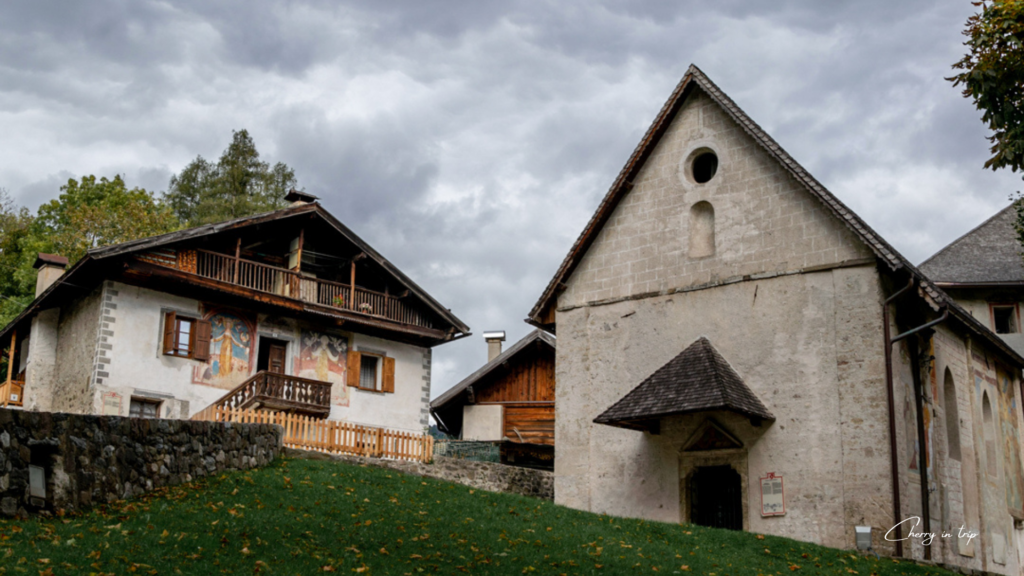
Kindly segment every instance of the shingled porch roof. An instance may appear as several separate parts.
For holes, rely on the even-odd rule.
[[[667,416],[719,410],[736,412],[752,419],[774,421],[775,418],[706,338],[702,337],[656,371],[595,419],[595,423],[640,430],[657,430],[659,419]]]

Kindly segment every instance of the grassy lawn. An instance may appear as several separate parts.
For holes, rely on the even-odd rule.
[[[379,469],[307,460],[281,460],[263,470],[232,473],[166,490],[73,517],[0,522],[0,574],[219,574],[310,574],[322,571],[371,574],[470,573],[479,574],[623,574],[660,572],[725,575],[788,574],[882,575],[951,573],[884,558],[880,560],[776,537],[608,517],[571,510],[525,497],[497,494]]]

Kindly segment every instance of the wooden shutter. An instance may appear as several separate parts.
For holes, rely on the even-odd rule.
[[[360,382],[361,360],[361,354],[357,351],[349,350],[347,356],[347,385],[353,387],[358,387]]]
[[[211,333],[212,329],[211,322],[207,320],[197,320],[194,327],[195,343],[193,350],[193,358],[197,360],[205,361],[209,360],[210,350]]]
[[[163,344],[163,354],[167,355],[175,353],[176,345],[177,324],[176,313],[172,311],[165,314]]]
[[[383,368],[382,391],[386,393],[394,393],[395,375],[395,359],[391,357],[386,357],[382,359],[384,363]]]

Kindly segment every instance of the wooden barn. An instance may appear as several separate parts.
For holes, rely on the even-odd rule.
[[[432,402],[431,411],[441,430],[453,437],[465,440],[500,443],[502,463],[552,469],[554,461],[555,374],[555,338],[547,332],[535,330],[502,353],[500,346],[505,333],[484,333],[489,345],[489,362]]]

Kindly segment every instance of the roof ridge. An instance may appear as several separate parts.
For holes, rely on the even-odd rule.
[[[461,392],[488,374],[500,365],[523,350],[534,341],[541,341],[553,347],[556,346],[554,337],[542,330],[536,328],[497,356],[487,362],[430,402],[430,408],[438,408],[455,397]]]
[[[552,279],[529,314],[528,321],[532,324],[541,326],[540,315],[550,306],[558,305],[556,287],[564,282],[579,264],[597,233],[594,228],[603,226],[615,208],[632,187],[625,179],[629,173],[642,167],[650,150],[663,135],[662,128],[667,119],[675,114],[685,101],[688,87],[695,84],[703,91],[759,145],[800,183],[836,218],[842,222],[893,271],[903,268],[920,284],[922,290],[937,306],[950,308],[958,320],[984,338],[1020,365],[1024,365],[1024,357],[1017,353],[989,329],[955,303],[951,298],[854,212],[819,182],[752,119],[727,95],[696,66],[691,65],[632,154]]]
[[[963,240],[977,232],[992,222],[1001,215],[1015,206],[1016,202],[1011,203],[968,231],[958,237],[941,248],[935,253],[919,264],[918,267],[920,269],[940,255],[950,249]]]

